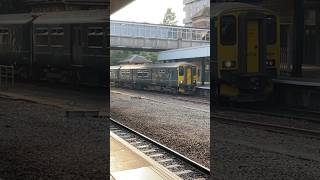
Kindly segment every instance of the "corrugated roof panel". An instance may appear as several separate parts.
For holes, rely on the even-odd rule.
[[[71,11],[55,12],[45,13],[40,15],[34,22],[34,24],[63,24],[88,23],[107,22],[108,17],[107,15],[107,11],[105,10],[84,10],[80,11]]]
[[[158,60],[162,61],[167,60],[173,60],[184,59],[199,58],[206,57],[210,57],[210,45],[206,45],[204,46],[192,47],[188,48],[184,48],[171,50],[165,51],[159,53]]]

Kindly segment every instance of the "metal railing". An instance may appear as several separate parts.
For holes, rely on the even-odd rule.
[[[179,40],[179,39],[187,41],[203,41],[210,42],[210,29],[193,28],[177,26],[170,26],[155,24],[139,23],[119,21],[110,21],[110,35],[113,36],[131,37],[152,38],[158,39],[175,40]]]
[[[0,65],[0,89],[3,90],[4,90],[14,87],[14,66],[12,66]]]
[[[280,52],[280,74],[283,75],[289,75],[292,71],[292,64],[289,60],[288,55],[288,48],[286,47],[281,47]]]

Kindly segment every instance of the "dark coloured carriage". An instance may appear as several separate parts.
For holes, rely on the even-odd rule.
[[[14,64],[17,69],[22,65],[34,79],[53,79],[61,81],[95,84],[105,83],[106,71],[108,57],[107,44],[107,15],[105,10],[88,10],[86,11],[71,11],[47,13],[3,15],[0,19],[12,19],[13,22],[9,21],[2,21],[0,24],[0,41],[3,41],[0,45],[4,50],[0,52],[0,64]],[[20,75],[18,70],[16,74]]]

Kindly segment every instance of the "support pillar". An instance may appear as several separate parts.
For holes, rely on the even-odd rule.
[[[205,61],[203,58],[201,61],[201,84],[204,85],[205,85]]]
[[[302,65],[304,57],[304,37],[305,33],[304,10],[304,0],[295,0],[294,5],[294,15],[293,20],[294,24],[293,35],[293,45],[294,43],[293,52],[293,65],[292,76],[295,77],[301,77],[302,75]]]

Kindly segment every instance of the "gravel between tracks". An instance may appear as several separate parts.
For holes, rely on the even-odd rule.
[[[178,100],[165,96],[161,99],[148,93],[143,94],[146,97],[151,97],[154,99],[163,101],[167,103],[163,103],[138,97],[142,94],[134,92],[135,96],[125,95],[111,92],[111,115],[113,118],[155,140],[199,163],[209,167],[210,151],[209,153],[210,141],[210,116],[209,105],[201,105],[205,111],[199,111],[199,104]],[[190,108],[185,108],[184,106],[188,106]]]
[[[213,170],[215,179],[230,179],[234,180],[251,179],[267,180],[271,179],[276,180],[296,180],[300,179],[307,180],[315,180],[320,179],[320,139],[311,138],[285,134],[253,128],[222,124],[215,122],[213,131],[214,137],[214,144],[213,161],[215,165]]]
[[[16,101],[0,98],[0,161],[0,179],[7,180],[62,179],[60,180],[83,179],[96,179],[98,180],[105,179],[107,172],[107,167],[108,159],[107,152],[107,122],[101,119],[87,118],[65,118],[65,111],[57,108],[21,101]]]

